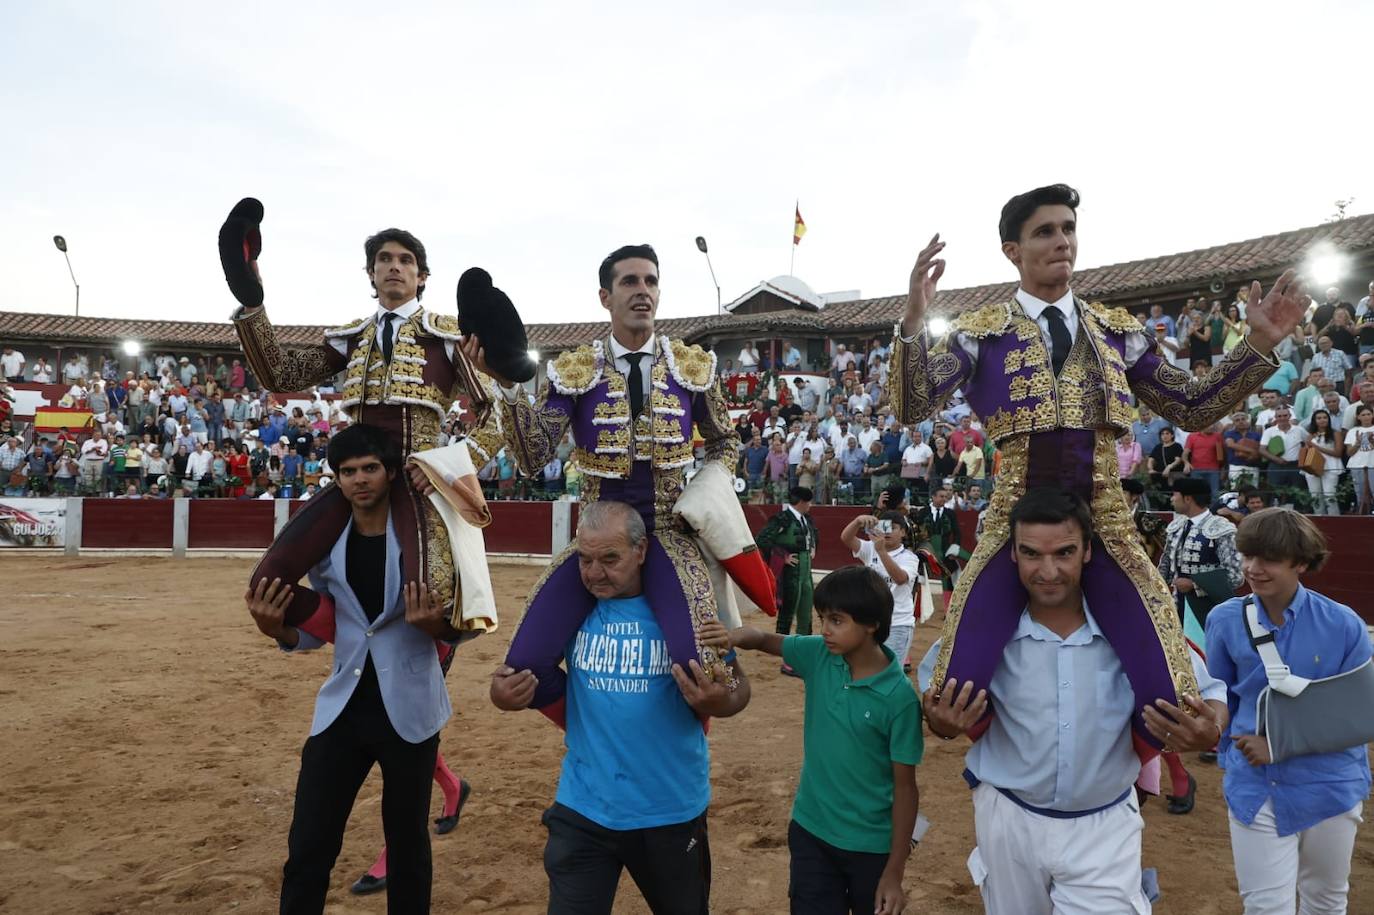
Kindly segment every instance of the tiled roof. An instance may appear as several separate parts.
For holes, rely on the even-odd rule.
[[[1374,257],[1374,213],[1320,225],[1188,252],[1086,269],[1074,273],[1074,290],[1082,296],[1109,302],[1148,293],[1176,297],[1203,291],[1212,280],[1221,279],[1229,288],[1256,278],[1267,282],[1289,266],[1300,265],[1308,250],[1321,241],[1349,254]],[[238,342],[231,324],[96,318],[0,311],[0,341],[52,341],[109,346],[122,339],[137,339],[150,348],[237,349]],[[690,341],[708,333],[730,336],[756,333],[857,332],[875,331],[894,322],[905,305],[905,294],[828,304],[821,312],[787,311],[752,314],[707,315],[659,320],[657,330]],[[532,324],[527,327],[531,347],[556,352],[608,334],[608,321],[576,323]],[[1009,282],[939,291],[931,313],[951,316],[985,303],[1009,298],[1016,284]],[[276,327],[281,343],[295,345],[319,342],[322,327],[290,325]]]

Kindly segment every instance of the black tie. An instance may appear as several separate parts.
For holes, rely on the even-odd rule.
[[[1190,535],[1193,522],[1190,518],[1186,523],[1179,540],[1175,547],[1174,560],[1174,571],[1176,577],[1182,574],[1179,567],[1184,554],[1187,541]]]
[[[382,348],[385,361],[389,364],[392,359],[393,351],[393,337],[392,320],[397,316],[393,313],[389,312],[382,317]]]
[[[643,409],[644,403],[644,396],[642,376],[640,365],[640,359],[648,354],[641,352],[634,352],[623,355],[630,364],[627,384],[632,416],[637,417]]]
[[[1052,362],[1054,374],[1058,375],[1068,357],[1072,343],[1072,339],[1064,315],[1057,306],[1048,306],[1043,313],[1047,320],[1052,343]]]

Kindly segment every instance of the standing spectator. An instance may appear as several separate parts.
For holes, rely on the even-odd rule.
[[[792,342],[787,340],[782,340],[782,363],[784,368],[788,370],[796,370],[800,368],[802,359],[801,353],[798,347]]]
[[[64,364],[62,371],[62,382],[66,385],[73,385],[81,381],[86,377],[85,372],[76,353],[72,353]]]
[[[228,468],[228,495],[233,498],[242,498],[246,491],[246,485],[250,479],[250,462],[245,445],[239,444],[236,448],[232,446],[227,460]]]
[[[1318,351],[1311,357],[1311,365],[1313,369],[1319,368],[1323,370],[1326,378],[1331,381],[1337,390],[1343,390],[1347,367],[1346,357],[1344,353],[1334,349],[1333,337],[1329,334],[1323,334],[1317,339]]]
[[[841,533],[841,541],[853,556],[879,576],[891,595],[893,602],[892,621],[888,637],[883,644],[892,651],[893,657],[909,671],[908,657],[917,620],[916,602],[922,582],[920,557],[903,545],[909,530],[906,519],[901,510],[886,510],[876,516],[865,514],[855,517]],[[865,540],[858,537],[861,530],[865,535]]]
[[[1254,422],[1255,428],[1262,432],[1273,424],[1275,415],[1278,407],[1285,402],[1276,390],[1265,388],[1260,391],[1260,408],[1255,416]]]
[[[1137,420],[1132,423],[1131,429],[1135,442],[1139,444],[1143,455],[1149,456],[1160,442],[1160,431],[1166,428],[1170,428],[1170,424],[1161,417],[1154,415],[1150,408],[1142,403],[1139,407]]]
[[[240,391],[246,386],[245,370],[240,359],[233,359],[229,370],[228,381],[228,386],[231,390]]]
[[[873,407],[873,398],[862,388],[855,386],[847,398],[847,407],[850,413],[854,415],[866,414]]]
[[[281,457],[282,475],[285,491],[282,497],[290,498],[299,491],[303,477],[304,456],[299,452],[291,448]]]
[[[818,406],[820,393],[805,377],[798,377],[794,385],[796,389],[795,400],[804,411],[814,412]]]
[[[17,436],[8,436],[0,446],[0,480],[3,480],[5,496],[23,496],[27,487],[26,454]]]
[[[1261,479],[1263,463],[1259,454],[1261,438],[1261,433],[1251,427],[1249,414],[1241,409],[1232,415],[1232,426],[1223,433],[1223,446],[1225,450],[1230,485],[1235,486],[1243,482],[1242,477],[1248,475],[1250,485],[1259,485]]]
[[[182,356],[178,361],[179,367],[177,375],[183,387],[188,388],[191,386],[193,380],[196,376],[196,368],[191,362],[188,357]]]
[[[1153,326],[1155,340],[1160,350],[1161,354],[1175,366],[1186,371],[1189,369],[1188,353],[1186,347],[1182,346],[1174,333],[1168,330],[1164,322],[1155,322]]]
[[[71,495],[74,491],[77,479],[81,473],[81,469],[76,460],[69,451],[63,450],[55,459],[52,476],[54,495]]]
[[[948,481],[955,475],[959,459],[950,451],[947,438],[943,435],[935,435],[932,440],[932,453],[929,464],[927,475],[929,487],[932,492],[937,489],[948,485]]]
[[[1280,360],[1279,368],[1261,385],[1261,394],[1266,390],[1273,390],[1286,399],[1292,396],[1299,382],[1300,376],[1298,368],[1293,362],[1287,359]]]
[[[50,489],[50,481],[54,468],[55,458],[52,451],[48,447],[46,437],[38,437],[29,451],[27,458],[27,483],[29,491],[34,495],[46,495]]]
[[[1274,761],[1256,713],[1262,691],[1269,685],[1265,662],[1257,651],[1248,618],[1251,613],[1291,675],[1318,681],[1350,672],[1370,661],[1371,649],[1364,623],[1351,609],[1299,584],[1301,574],[1318,571],[1330,554],[1324,537],[1310,520],[1290,512],[1267,510],[1243,519],[1235,539],[1253,595],[1229,600],[1211,611],[1206,634],[1209,672],[1226,683],[1232,717],[1224,744],[1224,786],[1238,889],[1246,912],[1346,912],[1351,857],[1363,806],[1372,785],[1366,746],[1360,745],[1321,754],[1302,754]]]
[[[1205,319],[1210,331],[1210,363],[1214,365],[1219,363],[1226,350],[1224,343],[1227,330],[1227,317],[1223,312],[1220,300],[1214,300]]]
[[[818,487],[814,492],[814,499],[821,504],[835,504],[837,491],[842,473],[842,466],[833,449],[827,444],[819,462],[818,479]]]
[[[1180,475],[1185,472],[1185,460],[1183,446],[1176,442],[1173,428],[1164,428],[1160,434],[1160,444],[1149,454],[1149,461],[1152,485],[1158,489],[1165,489]]]
[[[864,481],[862,486],[858,488],[857,494],[865,498],[887,487],[890,481],[891,467],[882,448],[881,442],[875,440],[870,445],[865,460],[863,470]]]
[[[856,359],[853,353],[848,351],[844,343],[837,343],[835,347],[835,354],[832,361],[832,372],[837,382],[842,380],[846,372],[852,370],[855,366]]]
[[[753,341],[747,341],[742,348],[739,354],[738,359],[739,371],[745,373],[752,373],[757,371],[760,361],[759,353],[755,344]]]
[[[788,455],[781,437],[775,437],[771,440],[769,452],[765,462],[765,481],[769,489],[770,498],[777,504],[782,504],[788,491],[789,474],[788,465]]]
[[[928,476],[930,459],[934,456],[930,446],[924,443],[922,433],[914,428],[907,433],[910,443],[902,452],[900,476],[910,491],[924,493],[928,492]]]
[[[1150,307],[1150,315],[1149,320],[1155,324],[1163,324],[1168,335],[1172,337],[1177,335],[1177,331],[1175,319],[1171,316],[1164,313],[1162,304],[1154,303]]]
[[[1225,455],[1222,435],[1218,424],[1215,423],[1205,429],[1190,434],[1185,446],[1185,473],[1203,479],[1208,485],[1209,491],[1216,491],[1220,483],[1220,477]]]
[[[958,428],[950,436],[949,442],[951,450],[957,455],[961,455],[966,449],[966,442],[971,439],[976,446],[981,449],[985,443],[985,438],[982,432],[973,427],[973,420],[971,415],[960,416]]]
[[[1307,428],[1308,436],[1306,444],[1323,456],[1323,467],[1321,473],[1303,472],[1312,500],[1312,514],[1340,515],[1340,511],[1337,499],[1337,485],[1344,469],[1342,462],[1342,443],[1339,435],[1331,424],[1331,414],[1324,408],[1313,413]]]
[[[1291,409],[1284,404],[1276,408],[1274,425],[1264,431],[1261,441],[1261,453],[1270,462],[1269,475],[1271,488],[1303,486],[1299,472],[1296,467],[1300,449],[1307,437],[1307,431],[1292,422]]]
[[[1240,343],[1249,332],[1249,327],[1242,314],[1238,303],[1233,303],[1227,307],[1223,317],[1224,331],[1223,351],[1228,352]]]
[[[1306,385],[1296,392],[1292,405],[1295,421],[1305,424],[1310,418],[1313,411],[1322,405],[1322,382],[1326,380],[1324,369],[1315,365],[1309,371]]]
[[[1356,513],[1360,515],[1370,514],[1374,503],[1374,406],[1359,404],[1355,413],[1355,423],[1345,432],[1344,447],[1347,466],[1350,471],[1357,501]]]
[[[799,430],[793,437],[789,452],[789,471],[795,481],[800,471],[800,465],[807,451],[814,457],[823,453],[824,441],[820,436],[814,423],[804,423]],[[813,484],[809,483],[803,484],[799,482],[796,485],[814,489]]]
[[[562,491],[563,463],[556,454],[542,467],[542,480],[544,492],[550,495],[556,495]]]
[[[856,437],[852,434],[847,437],[845,446],[838,454],[842,469],[842,480],[849,485],[851,494],[859,495],[863,493],[862,484],[865,480],[864,472],[866,465],[867,454],[860,448]]]
[[[968,480],[982,481],[985,476],[985,457],[982,449],[970,436],[963,439],[964,449],[958,454],[956,472],[956,476]]]
[[[872,423],[867,413],[858,415],[859,428],[854,431],[859,447],[867,453],[871,450],[871,445],[881,440],[881,433]]]
[[[90,386],[86,397],[88,408],[97,415],[97,421],[103,421],[103,417],[110,413],[110,403],[105,391],[105,382],[101,379],[95,379]]]
[[[208,440],[217,448],[223,440],[226,413],[221,394],[218,391],[211,395],[208,402],[203,405],[206,421]],[[227,369],[223,364],[222,356],[220,359],[220,367]]]
[[[124,484],[132,484],[141,495],[142,490],[144,453],[142,443],[137,436],[129,436],[127,442],[122,479]]]
[[[110,444],[105,438],[103,432],[97,428],[89,439],[82,444],[80,452],[81,456],[80,474],[83,492],[94,494],[102,489],[105,464],[109,455]]]
[[[760,432],[754,429],[749,445],[744,449],[742,458],[745,472],[745,476],[751,489],[757,489],[763,485],[763,476],[768,455],[770,449],[763,442]]]
[[[105,490],[110,493],[119,491],[126,472],[127,450],[124,434],[115,434],[112,438],[112,442],[109,452],[109,458],[106,464],[106,475]]]
[[[23,353],[6,344],[0,352],[0,372],[8,382],[13,383],[23,382],[26,362]]]
[[[1128,430],[1117,439],[1116,448],[1118,467],[1118,474],[1121,479],[1133,478],[1142,470],[1143,454],[1140,444],[1135,441],[1132,433]]]
[[[167,461],[164,459],[162,449],[154,445],[148,450],[144,463],[144,479],[147,490],[151,493],[158,484],[159,480],[167,474],[169,469]]]
[[[32,382],[44,384],[51,383],[54,372],[51,366],[47,361],[45,357],[39,356],[32,369]]]
[[[769,415],[762,427],[762,436],[765,441],[770,441],[776,435],[785,440],[788,430],[786,420],[780,416],[780,408],[775,404],[769,408]]]
[[[807,447],[803,451],[802,457],[797,467],[796,479],[800,488],[811,489],[814,493],[819,471],[819,462],[814,458],[812,448]]]
[[[183,490],[189,495],[195,495],[201,487],[213,481],[213,455],[198,439],[194,444],[194,450],[188,455],[183,478]]]

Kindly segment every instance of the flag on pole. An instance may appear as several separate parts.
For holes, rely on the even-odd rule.
[[[794,246],[799,244],[800,240],[806,232],[806,226],[800,212],[798,203],[795,214],[794,232],[793,239]]]

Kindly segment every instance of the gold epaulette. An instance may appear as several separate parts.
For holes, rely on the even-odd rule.
[[[708,352],[698,345],[685,343],[678,340],[671,340],[665,335],[661,335],[660,341],[667,359],[670,372],[683,387],[695,392],[702,392],[708,389],[715,380],[716,372],[716,355],[712,352]]]
[[[458,320],[456,316],[432,312],[427,309],[422,309],[422,320],[421,325],[423,330],[437,337],[448,340],[457,341],[461,340],[461,334]]]
[[[1124,307],[1114,307],[1110,308],[1099,302],[1085,303],[1085,308],[1091,312],[1107,329],[1120,333],[1143,332],[1144,328]]]
[[[962,333],[974,339],[978,339],[1007,332],[1015,315],[1014,303],[1002,302],[994,302],[964,313],[951,322],[949,333],[952,339],[957,333]]]
[[[550,384],[562,395],[577,395],[587,392],[600,380],[603,360],[600,343],[596,341],[561,353],[547,363],[547,373]]]

